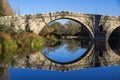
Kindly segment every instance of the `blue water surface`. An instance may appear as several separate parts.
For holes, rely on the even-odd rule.
[[[111,67],[104,67],[94,68],[88,69],[78,70],[65,72],[55,71],[48,70],[34,69],[29,69],[13,68],[9,68],[9,72],[10,80],[120,80],[120,66],[115,66]]]
[[[87,48],[84,48],[80,47],[76,50],[71,51],[67,49],[65,49],[69,46],[65,44],[60,47],[52,51],[48,51],[50,52],[46,54],[45,55],[45,56],[54,61],[59,62],[65,63],[73,61],[79,58],[86,52]],[[46,47],[43,51],[44,54],[47,50],[49,50],[49,46],[47,49]]]

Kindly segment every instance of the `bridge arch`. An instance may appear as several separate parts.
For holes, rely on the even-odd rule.
[[[62,64],[71,64],[75,62],[77,62],[84,58],[85,58],[86,55],[92,53],[90,52],[94,49],[93,48],[92,40],[94,36],[92,31],[89,26],[87,26],[79,20],[73,18],[65,17],[59,17],[61,18],[56,18],[49,21],[44,25],[43,29],[52,22],[57,21],[55,20],[65,19],[72,20],[78,23],[85,28],[89,36],[90,36],[91,40],[89,44],[89,46],[83,55],[76,59],[72,61],[63,63],[62,62],[58,62],[51,59],[45,56],[47,59],[55,63]],[[41,31],[42,31],[42,30],[41,29]]]
[[[106,34],[106,42],[107,50],[109,53],[113,53],[119,55],[120,57],[120,52],[119,54],[115,52],[112,48],[113,48],[111,44],[111,40],[109,39],[117,38],[119,38],[120,36],[120,35],[115,33],[115,31],[119,30],[120,33],[120,26],[114,26],[116,27],[111,27]],[[115,41],[116,44],[115,45],[117,44],[118,45],[120,44]],[[117,39],[115,40],[119,41]],[[119,35],[119,36],[118,37],[118,35]],[[113,45],[113,42],[112,43]]]
[[[64,19],[72,20],[78,23],[86,29],[91,39],[93,39],[94,35],[93,32],[90,27],[83,22],[81,20],[70,17],[65,16],[63,17],[64,16],[56,18],[55,18],[51,20],[47,21],[46,22],[43,28],[42,29],[44,29],[44,27],[48,25],[48,24],[57,20]],[[42,31],[43,30],[41,30],[41,31]]]

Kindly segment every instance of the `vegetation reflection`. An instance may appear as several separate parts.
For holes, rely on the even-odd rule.
[[[45,56],[51,60],[55,61],[56,62],[60,62],[64,63],[64,62],[66,63],[67,61],[69,62],[75,60],[83,55],[87,50],[90,44],[90,37],[89,33],[84,25],[73,20],[67,19],[58,19],[60,20],[56,20],[52,22],[45,26],[45,27],[40,33],[40,35],[45,37],[46,39],[46,44],[47,42],[46,46],[48,47],[45,47],[42,51],[42,52]],[[71,56],[71,60],[68,60],[66,59],[70,58],[71,54],[70,56],[71,53],[76,55],[77,53],[77,57],[73,56],[72,58]],[[61,61],[59,60],[53,58],[57,58],[62,60]],[[57,55],[62,56],[62,58],[60,57],[56,57],[59,56]],[[65,62],[64,58],[65,59],[67,60]],[[85,50],[82,50],[83,49]]]
[[[37,52],[43,50],[44,50],[43,53],[47,54],[52,51],[56,51],[55,50],[60,48],[64,46],[64,45],[68,45],[65,48],[65,49],[74,54],[78,51],[82,49],[86,49],[80,54],[84,54],[87,49],[89,46],[90,41],[90,37],[87,30],[84,25],[80,24],[75,21],[67,19],[60,20],[54,21],[45,26],[45,28],[38,34],[40,35],[35,34],[30,31],[19,30],[15,30],[14,25],[11,24],[10,26],[4,25],[5,24],[0,25],[0,61],[4,62],[2,61],[8,59],[9,59],[13,57],[13,55],[18,55],[22,56],[31,55],[29,54]],[[81,55],[77,56],[80,57]],[[46,50],[47,48],[47,52]]]
[[[28,32],[26,32],[22,30],[16,31],[18,32],[14,31],[14,29],[8,26],[4,25],[0,25],[0,59],[1,59],[0,61],[4,59],[6,59],[11,56],[15,55],[16,53],[19,54],[25,54],[23,55],[30,53],[28,54],[33,53],[39,51],[40,51],[41,48],[42,50],[43,44],[45,44],[45,39],[42,37],[36,34]]]

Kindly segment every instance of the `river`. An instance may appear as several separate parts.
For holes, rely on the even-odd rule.
[[[38,68],[39,62],[40,64],[42,63],[38,61],[42,54],[43,56],[43,57],[53,62],[54,63],[62,64],[73,63],[77,60],[81,58],[91,46],[91,44],[90,46],[91,41],[85,40],[70,40],[72,39],[68,40],[63,40],[56,42],[51,42],[46,44],[43,49],[38,52],[39,53],[34,53],[27,55],[17,55],[17,54],[12,56],[4,59],[0,59],[3,60],[0,64],[0,80],[120,80],[120,66],[118,65],[110,66],[106,66],[100,67],[102,66],[96,67],[87,68],[82,69],[78,69],[67,71],[53,70],[52,68],[51,70],[43,69]],[[34,65],[33,63],[34,60]],[[35,61],[36,59],[36,63]]]

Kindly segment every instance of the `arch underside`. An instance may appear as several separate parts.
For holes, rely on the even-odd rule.
[[[108,38],[106,42],[109,47],[108,46],[108,51],[111,51],[112,53],[120,55],[120,53],[116,53],[115,51],[117,51],[112,49],[117,49],[117,46],[119,49],[120,45],[119,47],[120,43],[120,26],[116,26],[118,27],[113,27],[115,28],[111,30],[108,36]]]

